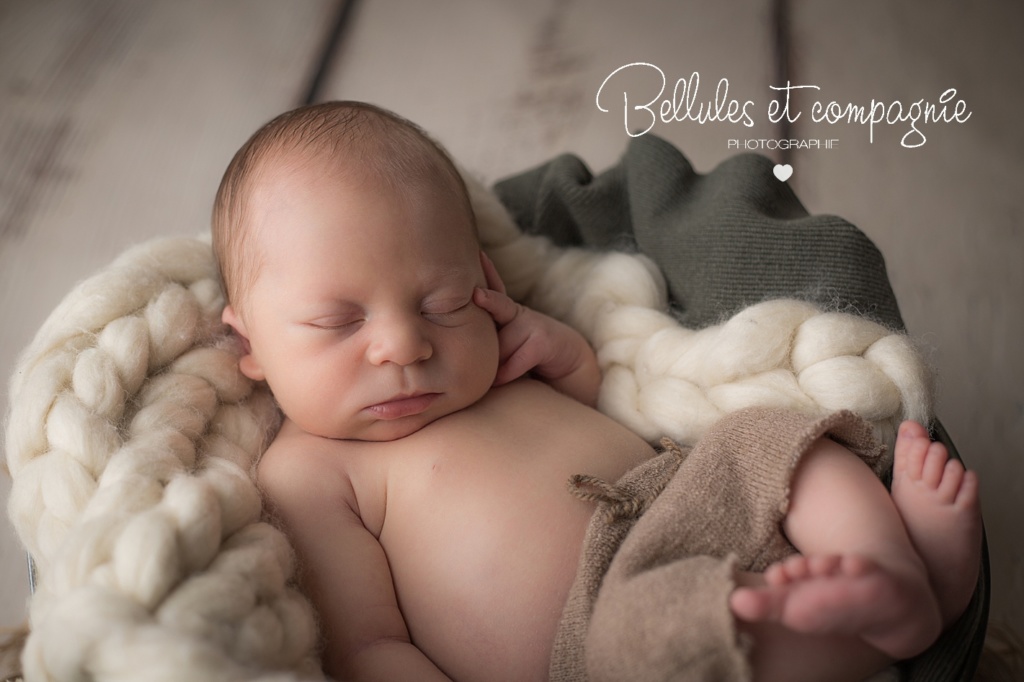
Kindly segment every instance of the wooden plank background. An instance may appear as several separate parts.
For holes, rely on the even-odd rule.
[[[837,148],[790,152],[791,183],[811,212],[839,214],[857,224],[881,247],[910,332],[925,342],[939,375],[939,413],[964,457],[983,477],[984,510],[993,564],[993,617],[1024,631],[1024,549],[1015,526],[1024,512],[1024,368],[1020,340],[1024,334],[1024,244],[1021,191],[1024,174],[1024,134],[1016,120],[1022,110],[1024,5],[1012,1],[980,3],[795,0],[789,3],[788,65],[791,82],[820,86],[813,99],[857,102],[932,99],[954,86],[973,114],[967,123],[928,126],[923,148],[903,149],[896,126],[879,127],[871,144],[863,126],[813,124],[807,113],[787,131],[764,116],[777,72],[772,0],[719,3],[593,0],[363,0],[356,5],[324,78],[321,98],[366,99],[397,110],[432,131],[463,164],[490,181],[571,150],[599,170],[615,161],[627,142],[621,111],[599,112],[594,101],[602,79],[624,63],[649,62],[662,67],[670,84],[699,71],[701,99],[712,97],[719,78],[729,78],[730,97],[756,102],[755,127],[693,122],[658,124],[653,131],[676,143],[703,173],[731,154],[730,139],[836,138]],[[201,0],[0,0],[0,320],[0,376],[9,376],[17,353],[68,289],[133,243],[155,236],[204,231],[218,178],[234,150],[263,120],[302,101],[341,1]],[[6,525],[0,535],[0,626],[22,620],[26,590],[23,555]],[[649,76],[635,70],[629,88],[650,88]],[[0,501],[6,503],[9,483],[0,483]]]

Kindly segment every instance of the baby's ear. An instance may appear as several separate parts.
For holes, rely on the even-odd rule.
[[[247,377],[255,381],[261,381],[265,379],[263,371],[252,352],[248,333],[244,322],[231,305],[227,305],[222,312],[222,322],[231,327],[240,341],[242,353],[239,359],[239,370]]]

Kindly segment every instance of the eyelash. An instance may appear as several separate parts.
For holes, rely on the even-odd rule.
[[[455,315],[463,311],[468,308],[472,300],[472,299],[448,311],[440,312],[431,312],[425,311],[421,314],[429,318],[447,318]]]
[[[435,312],[424,311],[421,313],[424,317],[443,320],[451,318],[467,309],[473,301],[470,299],[452,310]],[[354,320],[338,324],[321,324],[314,322],[309,323],[309,326],[319,330],[328,331],[340,331],[354,328],[365,320],[361,318]]]
[[[346,329],[362,323],[364,321],[360,319],[339,324],[329,324],[307,323],[312,327],[319,330],[330,331],[337,331]]]

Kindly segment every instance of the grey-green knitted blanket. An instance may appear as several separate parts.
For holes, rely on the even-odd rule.
[[[632,140],[619,163],[596,177],[576,156],[564,154],[537,168],[499,182],[494,189],[524,232],[545,235],[561,246],[589,246],[601,249],[638,250],[656,262],[667,279],[673,312],[684,327],[701,328],[719,322],[751,304],[774,298],[796,298],[816,303],[826,309],[860,313],[892,329],[904,328],[880,252],[858,228],[837,216],[810,215],[787,184],[776,179],[770,159],[748,153],[728,158],[707,175],[697,174],[683,155],[670,143],[650,134]]]

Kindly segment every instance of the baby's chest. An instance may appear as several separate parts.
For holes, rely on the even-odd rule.
[[[381,542],[407,536],[434,536],[483,548],[498,534],[505,539],[530,536],[548,527],[547,534],[560,532],[549,527],[560,524],[574,536],[593,510],[568,492],[567,483],[573,474],[591,474],[613,481],[652,453],[647,443],[595,412],[572,403],[567,412],[559,415],[560,399],[546,410],[520,412],[495,421],[489,410],[448,421],[396,447],[387,470],[386,497]]]
[[[476,518],[489,527],[507,527],[512,519],[526,519],[530,504],[552,510],[560,509],[567,500],[565,482],[580,467],[587,467],[589,458],[573,451],[573,445],[563,432],[552,432],[536,427],[529,431],[512,431],[505,426],[497,429],[457,429],[436,432],[436,437],[423,439],[392,459],[386,473],[385,525],[466,525],[465,518]]]
[[[529,438],[498,442],[484,437],[455,439],[448,448],[423,450],[416,462],[407,462],[404,471],[391,471],[385,518],[379,539],[387,555],[395,587],[406,617],[415,624],[436,622],[437,612],[460,604],[458,623],[473,623],[473,629],[487,628],[487,614],[501,612],[528,632],[540,626],[533,619],[542,618],[545,630],[550,607],[560,608],[573,575],[592,506],[568,493],[566,482],[580,463],[564,456],[564,450],[549,449],[550,443],[531,443]]]
[[[483,513],[493,507],[492,516],[527,503],[560,509],[567,500],[566,483],[573,474],[585,473],[615,479],[651,452],[645,443],[598,413],[573,403],[561,413],[557,408],[565,406],[560,398],[545,410],[507,410],[499,415],[488,409],[453,416],[432,425],[417,435],[392,444],[387,469],[387,515],[408,510],[400,504],[416,505],[430,501],[438,513],[453,507],[462,510],[472,509]]]

